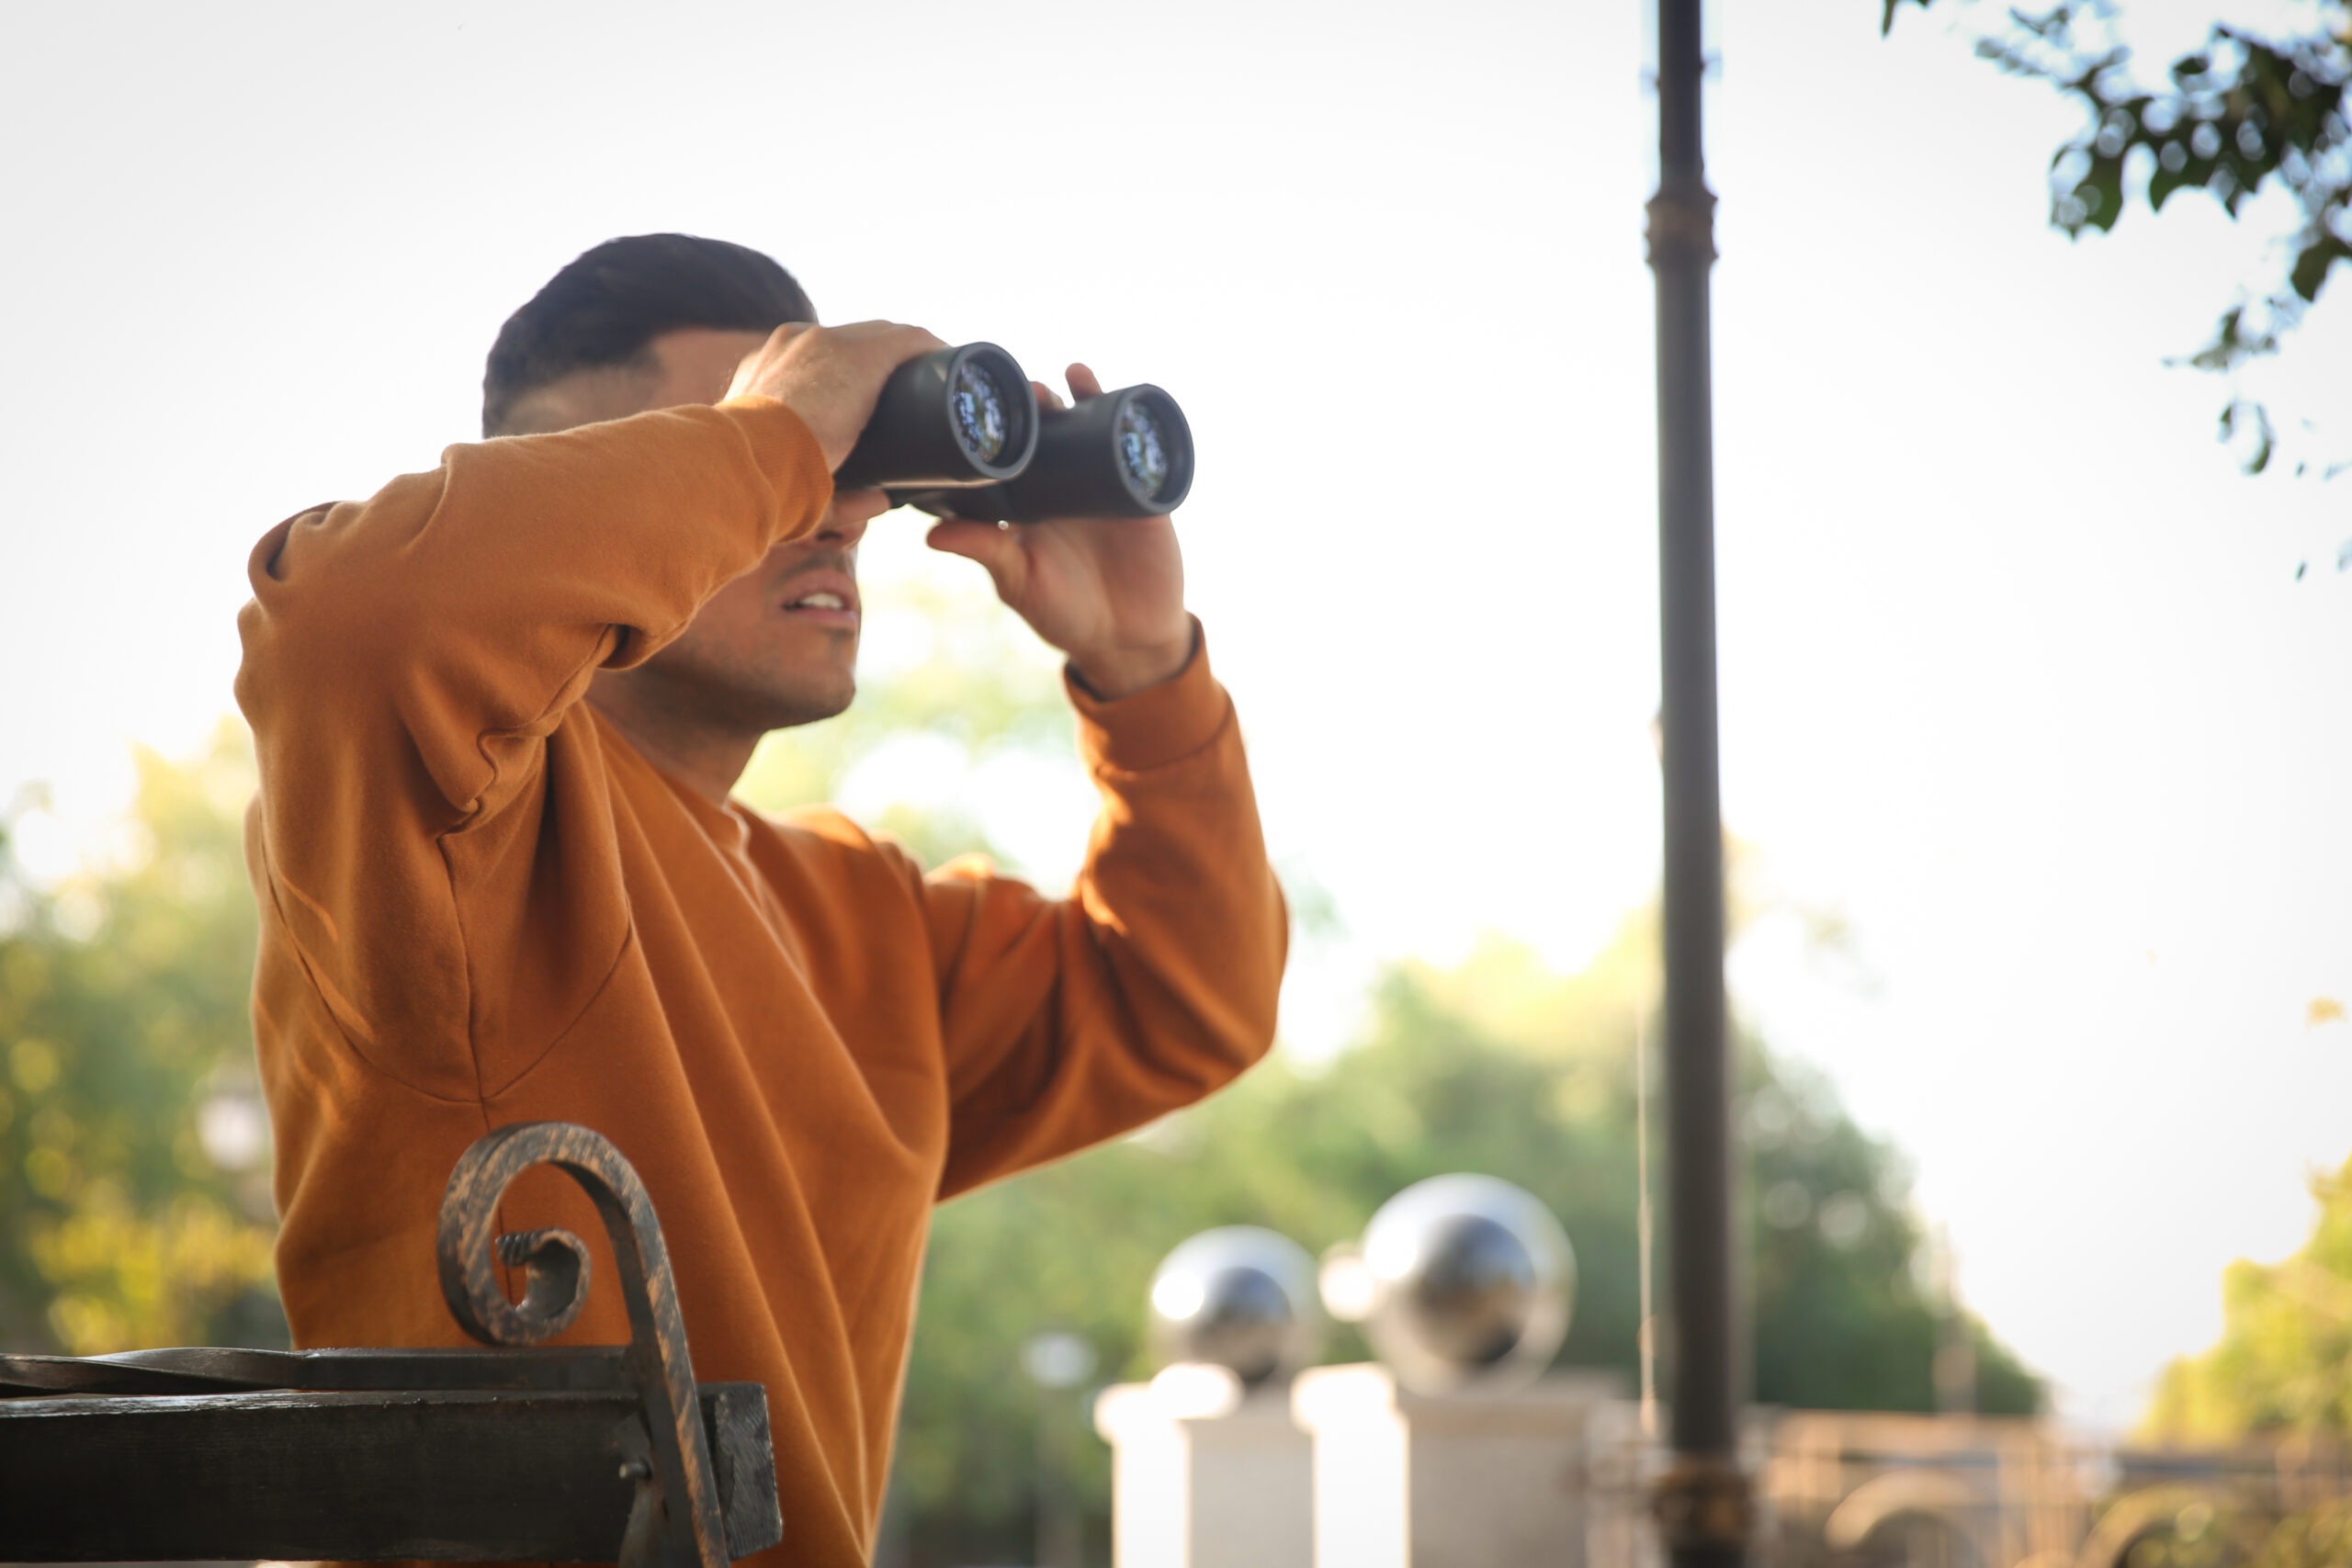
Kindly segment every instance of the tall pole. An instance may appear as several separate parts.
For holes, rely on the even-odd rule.
[[[1657,0],[1660,186],[1648,206],[1649,261],[1656,276],[1662,667],[1661,740],[1664,796],[1664,962],[1674,1463],[1658,1485],[1657,1512],[1673,1568],[1737,1568],[1745,1557],[1749,1507],[1736,1453],[1741,1355],[1732,1241],[1732,1158],[1724,964],[1725,920],[1718,770],[1709,303],[1713,197],[1705,185],[1702,147],[1701,0]]]

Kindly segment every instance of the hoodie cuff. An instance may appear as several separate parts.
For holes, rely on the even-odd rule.
[[[1064,665],[1064,686],[1078,715],[1080,754],[1090,768],[1135,773],[1173,765],[1207,748],[1232,721],[1232,701],[1212,673],[1204,633],[1193,618],[1194,645],[1190,660],[1177,674],[1157,684],[1109,702],[1089,693]]]

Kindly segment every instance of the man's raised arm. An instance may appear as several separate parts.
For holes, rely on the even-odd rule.
[[[758,561],[774,542],[813,527],[831,498],[831,477],[820,446],[794,411],[766,399],[673,409],[567,432],[450,447],[436,470],[399,478],[368,501],[321,507],[278,525],[255,547],[249,569],[254,597],[239,617],[245,654],[236,690],[272,768],[274,749],[316,753],[312,785],[373,795],[398,777],[401,825],[436,835],[499,807],[531,778],[541,740],[602,666],[638,663],[682,629],[710,593]]]
[[[477,994],[479,941],[540,907],[555,933],[534,953],[561,973],[501,975],[493,990],[546,992],[554,1013],[595,983],[625,933],[627,910],[574,907],[564,866],[537,864],[548,794],[549,741],[599,670],[639,663],[685,628],[704,602],[782,541],[818,526],[831,499],[831,472],[853,445],[890,368],[937,344],[921,329],[870,322],[840,329],[786,326],[744,362],[721,405],[673,407],[565,431],[450,447],[437,469],[398,479],[369,500],[313,509],[273,528],[253,553],[237,697],[254,732],[263,784],[247,848],[264,913],[301,963],[302,981],[358,1054],[416,1087],[456,1098],[480,1091],[469,1047],[489,1016]],[[602,787],[583,775],[572,795]]]
[[[1048,901],[1017,881],[934,876],[923,888],[938,967],[954,1125],[942,1192],[952,1193],[1114,1135],[1209,1093],[1262,1055],[1272,1043],[1287,938],[1286,909],[1268,861],[1232,703],[1210,672],[1201,629],[1184,607],[1183,570],[1172,522],[1158,519],[1060,519],[1012,528],[948,519],[932,531],[930,544],[983,565],[1002,601],[1067,658],[1069,692],[1080,717],[1080,750],[1103,801],[1078,885],[1069,899]],[[1071,365],[1068,380],[1080,400],[1102,395],[1088,367]]]
[[[362,747],[366,769],[400,765],[408,774],[406,801],[437,834],[496,808],[530,777],[537,745],[601,667],[637,664],[683,629],[705,600],[778,543],[815,527],[831,497],[831,474],[854,443],[889,369],[938,344],[921,329],[876,321],[833,329],[786,326],[745,361],[718,407],[679,406],[569,431],[450,447],[437,469],[398,479],[368,501],[315,508],[271,529],[254,552],[249,573],[255,596],[239,618],[245,651],[237,697],[266,747],[320,727]]]
[[[1232,702],[1210,671],[1204,643],[1175,677],[1116,702],[1102,702],[1072,682],[1082,756],[1102,799],[1084,867],[1069,898],[1050,901],[1022,883],[945,868],[923,886],[938,970],[953,1117],[944,1197],[1110,1138],[1211,1093],[1260,1058],[1272,1043],[1287,941],[1287,909],[1269,863]]]

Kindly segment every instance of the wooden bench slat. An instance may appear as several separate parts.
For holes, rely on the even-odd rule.
[[[630,1392],[625,1346],[581,1348],[411,1349],[381,1348],[285,1351],[228,1348],[181,1348],[129,1352],[96,1358],[0,1353],[0,1398],[51,1394],[154,1395],[274,1390],[343,1392],[444,1389],[559,1392]]]
[[[635,1489],[621,1474],[623,1426],[639,1415],[634,1393],[460,1391],[341,1393],[283,1392],[150,1397],[46,1397],[0,1401],[0,1562],[220,1559],[616,1560]],[[756,1383],[702,1383],[698,1392],[731,1558],[775,1545],[782,1536],[764,1389]]]

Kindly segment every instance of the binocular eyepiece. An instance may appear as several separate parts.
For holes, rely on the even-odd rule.
[[[1194,467],[1189,426],[1174,400],[1156,387],[1141,385],[1109,392],[1061,411],[1040,408],[1020,365],[1001,348],[982,342],[940,350],[900,366],[884,385],[873,416],[835,477],[841,489],[883,487],[895,502],[944,516],[1027,523],[1059,517],[1146,517],[1171,513],[1188,494]]]

